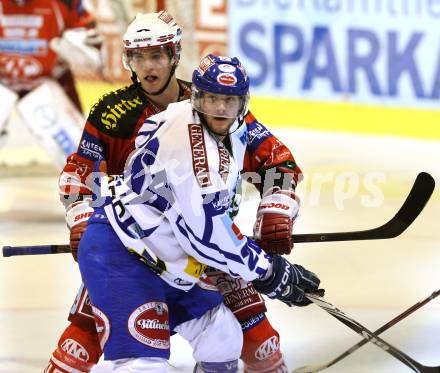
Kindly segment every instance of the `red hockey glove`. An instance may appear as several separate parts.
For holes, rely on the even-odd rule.
[[[282,190],[273,188],[266,193],[261,200],[257,213],[257,219],[254,226],[254,238],[261,248],[266,252],[270,254],[290,254],[294,244],[292,237],[292,232],[293,224],[298,215],[299,207],[299,198],[291,191]]]
[[[77,261],[77,254],[80,240],[87,226],[87,221],[93,213],[93,209],[90,205],[90,200],[86,198],[86,200],[74,203],[67,209],[66,214],[66,218],[67,224],[70,230],[70,246],[74,260]]]

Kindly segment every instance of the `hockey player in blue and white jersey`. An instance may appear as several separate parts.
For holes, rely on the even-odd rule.
[[[305,305],[309,303],[303,292],[318,289],[319,280],[315,274],[276,255],[269,256],[249,237],[244,236],[230,218],[230,211],[243,163],[248,128],[242,123],[249,97],[249,78],[238,59],[208,55],[193,74],[192,99],[169,105],[167,110],[148,119],[138,133],[136,149],[127,161],[123,178],[103,182],[102,190],[107,191],[111,202],[102,209],[95,209],[79,248],[78,259],[84,282],[89,292],[100,333],[105,359],[114,361],[114,372],[165,372],[170,346],[170,335],[178,333],[192,344],[197,365],[194,372],[236,372],[242,345],[242,329],[230,310],[223,305],[220,294],[198,285],[208,265],[231,275],[252,281],[257,291],[292,305]],[[285,205],[293,219],[296,213],[284,194],[273,194],[271,203]]]

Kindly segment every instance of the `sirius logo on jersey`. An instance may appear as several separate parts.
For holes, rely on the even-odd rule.
[[[106,105],[108,111],[104,111],[101,115],[101,123],[109,130],[116,130],[118,126],[119,121],[127,112],[132,110],[136,108],[137,106],[142,105],[142,101],[139,96],[131,100],[121,100],[117,103],[113,105]]]

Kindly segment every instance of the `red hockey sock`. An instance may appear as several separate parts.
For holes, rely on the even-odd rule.
[[[85,329],[71,323],[66,329],[58,342],[57,348],[51,357],[48,365],[43,373],[68,373],[72,372],[81,373],[89,373],[93,366],[97,364],[102,353],[96,329],[92,330]]]
[[[279,335],[277,331],[270,324],[266,317],[265,317],[255,325],[243,332],[243,348],[241,358],[243,360],[245,368],[245,373],[288,373],[287,368],[280,350]]]

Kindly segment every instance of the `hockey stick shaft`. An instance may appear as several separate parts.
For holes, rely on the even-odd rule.
[[[433,193],[435,186],[435,182],[432,176],[424,171],[418,174],[409,194],[404,203],[394,217],[382,226],[368,230],[347,232],[324,233],[296,234],[292,236],[295,243],[312,242],[345,241],[358,240],[384,239],[396,237],[406,230],[417,217],[423,209]]]
[[[295,243],[359,240],[383,239],[395,237],[401,234],[418,216],[425,206],[433,192],[435,185],[434,179],[427,173],[423,172],[418,175],[410,192],[403,205],[392,219],[380,227],[368,230],[347,232],[324,233],[296,234],[292,235],[293,239]],[[45,254],[64,253],[69,252],[68,245],[46,245],[44,246],[24,246],[20,247],[8,246],[3,247],[3,256],[7,257],[19,255],[32,255]]]
[[[37,246],[3,246],[3,256],[6,257],[21,255],[31,255],[50,254],[63,253],[67,253],[71,252],[70,245],[39,245]]]
[[[358,322],[346,315],[345,313],[338,309],[330,303],[315,295],[307,294],[307,298],[314,303],[334,317],[367,340],[393,356],[414,371],[421,373],[427,373],[440,372],[440,366],[433,367],[425,366],[415,360],[406,354],[382,339],[376,334],[372,332]]]
[[[364,345],[369,342],[369,339],[365,338],[358,343],[354,345],[330,361],[326,363],[318,365],[310,365],[295,369],[292,373],[314,373],[330,367],[334,365],[360,348]],[[418,302],[391,320],[375,331],[374,334],[379,335],[381,334],[396,324],[440,295],[440,289],[439,289],[421,301]]]

